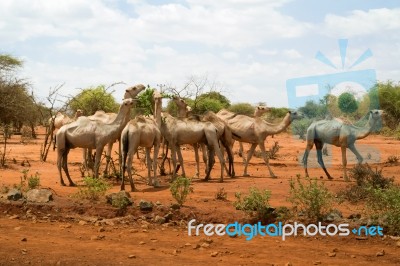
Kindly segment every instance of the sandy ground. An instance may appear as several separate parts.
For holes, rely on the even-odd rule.
[[[73,196],[79,188],[60,186],[56,165],[56,153],[51,150],[46,163],[38,161],[43,135],[27,144],[20,143],[20,136],[13,136],[7,150],[10,161],[8,169],[0,169],[0,186],[11,186],[20,182],[21,170],[29,168],[29,174],[40,173],[41,187],[52,188],[55,200],[47,204],[0,201],[0,265],[19,265],[23,264],[40,265],[205,265],[210,263],[220,265],[294,265],[400,265],[398,240],[388,236],[358,239],[354,236],[342,237],[302,236],[290,237],[283,241],[280,237],[258,236],[247,242],[244,237],[214,236],[208,238],[204,236],[187,236],[187,221],[194,218],[202,222],[218,223],[245,222],[249,219],[244,213],[235,209],[232,204],[235,200],[235,192],[247,193],[250,186],[271,190],[272,194],[270,202],[272,206],[290,206],[287,197],[289,193],[289,180],[304,172],[299,162],[305,147],[305,142],[285,133],[268,139],[268,148],[276,141],[281,147],[277,159],[271,160],[271,165],[278,178],[273,180],[261,158],[252,158],[248,171],[251,177],[243,177],[242,159],[235,155],[236,178],[225,177],[224,183],[218,183],[219,163],[215,165],[210,182],[204,182],[200,179],[193,179],[194,192],[180,210],[174,211],[171,222],[162,225],[152,222],[153,218],[170,212],[169,205],[174,202],[168,187],[169,176],[160,177],[162,188],[153,188],[146,185],[144,177],[147,173],[144,163],[135,159],[134,166],[140,176],[136,176],[137,191],[131,193],[135,206],[141,199],[161,203],[151,213],[143,213],[136,207],[130,207],[123,216],[114,208],[105,203],[105,198],[96,203],[80,200]],[[389,165],[384,163],[390,155],[400,156],[399,141],[379,136],[370,136],[356,144],[363,156],[375,167],[384,167],[384,176],[395,176],[396,182],[400,184],[400,164]],[[320,179],[334,194],[349,185],[342,178],[340,149],[332,148],[325,160],[335,180]],[[78,168],[82,153],[80,149],[71,150],[69,159],[71,178],[79,184],[82,179]],[[183,151],[188,176],[194,176],[195,166],[193,151],[188,147]],[[347,202],[335,207],[342,211],[344,217],[354,213],[362,213],[362,204],[354,205]],[[221,187],[227,192],[227,201],[216,200],[215,195]],[[315,167],[308,170],[313,177],[323,176],[323,171]],[[120,184],[114,182],[108,193],[119,191]],[[354,163],[355,157],[348,152],[349,169]],[[316,166],[315,157],[314,152],[310,156],[310,165]],[[30,166],[21,166],[22,161],[29,162]],[[376,256],[384,250],[383,256]],[[202,174],[205,168],[201,165]]]

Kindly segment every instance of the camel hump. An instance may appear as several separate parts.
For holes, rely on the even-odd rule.
[[[201,119],[200,115],[192,114],[188,117],[188,120],[197,121],[201,121]]]
[[[138,116],[135,118],[136,122],[146,123],[144,122],[146,122],[146,118],[140,115],[141,116]]]

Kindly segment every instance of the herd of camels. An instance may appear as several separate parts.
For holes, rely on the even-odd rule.
[[[171,98],[178,107],[178,117],[162,112],[162,94],[155,89],[153,94],[154,106],[154,116],[137,116],[131,120],[130,115],[136,101],[136,96],[145,89],[145,85],[139,84],[126,89],[122,103],[117,114],[98,111],[93,116],[83,116],[79,109],[75,117],[71,118],[59,113],[51,120],[51,130],[58,129],[56,134],[57,164],[61,185],[65,185],[62,175],[62,168],[67,176],[70,186],[75,186],[68,171],[68,154],[71,149],[78,148],[83,148],[83,159],[86,168],[87,154],[95,149],[94,176],[98,178],[101,155],[107,144],[107,152],[106,173],[108,168],[113,143],[119,140],[122,178],[121,190],[125,189],[124,175],[127,170],[132,192],[136,190],[132,176],[132,164],[133,158],[139,147],[144,147],[146,154],[146,163],[148,171],[148,185],[156,187],[160,185],[157,175],[157,160],[161,144],[164,143],[170,148],[173,167],[172,180],[176,177],[178,162],[185,177],[185,171],[180,146],[186,144],[194,146],[196,165],[196,176],[199,177],[199,157],[198,148],[201,148],[206,170],[205,180],[210,179],[210,173],[215,162],[215,154],[221,166],[220,179],[222,183],[225,169],[231,177],[235,176],[233,161],[233,145],[235,141],[239,141],[241,154],[243,150],[242,143],[250,143],[251,147],[247,153],[247,158],[243,157],[244,169],[243,176],[248,176],[248,166],[257,146],[261,149],[262,156],[272,178],[276,178],[269,164],[269,158],[264,144],[267,137],[282,132],[296,119],[302,118],[301,113],[290,110],[279,124],[267,123],[261,116],[271,109],[264,106],[257,107],[253,117],[234,113],[224,109],[215,114],[209,111],[203,115],[190,115],[190,108],[183,99],[176,97]],[[355,147],[355,141],[369,135],[380,122],[383,112],[379,110],[370,110],[368,116],[368,122],[363,128],[348,124],[337,118],[315,121],[308,127],[306,146],[303,158],[303,163],[306,176],[308,176],[307,161],[309,153],[315,144],[318,162],[323,169],[329,179],[332,179],[324,164],[322,156],[322,148],[325,143],[341,147],[342,154],[343,176],[347,181],[346,160],[346,149],[349,148],[356,156],[360,164],[363,159]],[[227,151],[228,167],[226,166],[224,156]],[[153,148],[153,155],[149,154]]]

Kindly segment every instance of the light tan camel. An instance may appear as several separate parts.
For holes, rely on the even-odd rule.
[[[304,165],[306,177],[308,176],[307,163],[309,153],[315,143],[318,162],[323,169],[329,180],[332,179],[324,164],[322,156],[322,148],[324,143],[331,144],[338,147],[341,147],[342,155],[343,175],[346,182],[348,179],[346,167],[347,166],[346,149],[349,148],[356,156],[359,164],[361,164],[363,160],[362,156],[360,155],[355,146],[355,141],[367,137],[376,126],[380,123],[383,112],[382,110],[372,110],[368,113],[369,117],[367,124],[363,127],[358,127],[344,123],[341,119],[323,120],[317,121],[312,123],[307,130],[307,146],[302,160]]]
[[[55,130],[60,128],[64,125],[68,124],[74,121],[79,117],[82,116],[83,113],[81,109],[77,109],[77,110],[74,117],[72,118],[63,113],[59,112],[54,116],[53,116],[48,120],[49,126],[50,134],[54,134],[54,132]],[[53,151],[55,150],[56,142],[55,135],[53,135]]]
[[[234,115],[236,116],[227,115],[227,110],[222,110],[216,114],[225,121],[229,126],[232,129],[233,137],[236,140],[251,144],[251,148],[248,152],[247,157],[245,163],[243,176],[248,176],[247,169],[249,162],[252,157],[256,147],[259,146],[262,153],[263,158],[267,166],[270,173],[271,177],[276,177],[269,165],[269,156],[267,156],[264,143],[267,136],[277,134],[285,130],[291,123],[295,119],[301,118],[297,111],[289,111],[284,118],[279,124],[272,124],[265,121],[259,117],[254,118],[243,115]]]
[[[139,146],[144,147],[146,151],[146,155],[148,174],[148,185],[153,185],[154,187],[158,187],[159,183],[157,179],[157,161],[161,138],[161,133],[158,125],[154,118],[150,117],[139,116],[129,122],[123,130],[121,136],[122,173],[122,179],[121,190],[125,190],[124,178],[125,174],[125,170],[127,170],[132,192],[136,189],[132,177],[132,163],[134,154],[136,153]],[[153,164],[153,170],[154,174],[152,179],[150,174],[151,168],[150,150],[154,147]],[[153,96],[156,102],[163,100],[161,96],[157,91]]]
[[[233,140],[232,136],[232,132],[228,125],[212,111],[208,111],[203,115],[198,117],[201,121],[206,122],[210,122],[216,127],[217,131],[217,136],[222,145],[226,150],[228,155],[229,169],[226,169],[228,173],[231,177],[235,176],[233,157],[233,153],[231,148],[231,144]],[[191,109],[187,104],[185,100],[179,97],[175,96],[172,98],[178,108],[178,118],[184,119],[187,118]],[[196,176],[199,177],[199,165],[198,144],[194,144],[193,147],[194,147],[196,163],[197,168],[196,172]],[[207,158],[204,144],[200,144],[201,149],[203,153],[203,160],[206,164]]]
[[[210,173],[215,161],[214,154],[216,153],[221,166],[220,182],[223,182],[223,175],[225,164],[223,156],[219,146],[216,127],[210,122],[206,122],[190,120],[183,120],[175,118],[165,112],[161,120],[161,102],[157,103],[155,110],[157,123],[161,123],[160,131],[170,146],[171,150],[173,165],[173,180],[176,176],[176,168],[177,162],[176,157],[177,155],[182,168],[182,174],[186,176],[183,163],[183,159],[180,148],[180,145],[187,144],[206,143],[208,150],[208,168],[205,179],[207,181],[210,177]]]
[[[95,121],[100,121],[104,123],[109,123],[113,121],[117,117],[117,113],[107,113],[99,109],[94,115],[88,116],[89,119]],[[124,95],[124,99],[130,98],[135,99],[139,93],[143,91],[146,87],[142,84],[137,84],[126,89]],[[106,157],[106,164],[104,172],[106,174],[108,174],[108,168],[110,163],[113,144],[120,138],[120,133],[118,138],[114,140],[110,140],[111,142],[107,144]],[[92,161],[88,157],[91,153],[91,149],[83,149],[83,166],[86,171],[88,168],[88,161]],[[130,118],[128,115],[125,122],[125,126],[129,122]],[[119,151],[121,147],[119,142]]]
[[[101,155],[105,145],[113,141],[119,137],[122,130],[126,124],[125,122],[130,115],[130,111],[134,103],[134,99],[125,99],[121,105],[117,116],[111,123],[104,123],[100,121],[91,120],[86,117],[80,117],[75,121],[60,128],[60,129],[57,133],[57,165],[59,173],[61,185],[65,185],[64,181],[63,181],[61,168],[63,168],[71,186],[75,185],[71,179],[68,170],[67,160],[70,149],[77,148],[77,147],[89,149],[96,149],[96,152],[94,168],[94,175],[97,179]]]

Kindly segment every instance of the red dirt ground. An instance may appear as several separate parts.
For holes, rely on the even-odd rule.
[[[0,186],[11,186],[20,182],[21,170],[30,168],[29,174],[40,173],[41,186],[54,190],[54,201],[42,205],[19,201],[14,203],[1,198],[0,205],[0,265],[160,265],[203,265],[207,264],[230,265],[310,265],[400,265],[400,250],[398,239],[390,237],[371,237],[364,240],[357,240],[354,236],[342,237],[290,237],[283,241],[278,237],[257,237],[247,242],[244,237],[213,236],[208,239],[204,236],[187,236],[187,220],[194,218],[201,222],[226,223],[237,221],[246,223],[247,217],[232,206],[235,192],[240,191],[246,193],[251,186],[272,191],[270,202],[272,206],[290,206],[286,199],[289,191],[289,180],[304,172],[297,158],[302,155],[305,145],[304,141],[294,138],[286,132],[268,139],[268,148],[277,140],[281,147],[277,159],[269,161],[278,179],[271,179],[261,158],[253,158],[249,167],[250,177],[241,177],[243,169],[240,156],[235,155],[236,179],[226,177],[224,183],[218,183],[219,164],[217,162],[213,171],[213,179],[209,182],[203,182],[197,179],[193,180],[194,191],[181,209],[173,212],[173,221],[162,225],[149,222],[157,214],[163,215],[169,211],[170,204],[174,202],[168,188],[168,177],[161,177],[162,187],[157,189],[147,186],[143,178],[136,176],[137,192],[130,193],[136,205],[142,199],[162,203],[151,213],[142,213],[135,207],[129,207],[125,216],[120,216],[116,209],[106,204],[104,199],[98,202],[88,202],[71,197],[79,188],[60,186],[56,166],[56,152],[50,151],[48,160],[44,163],[39,161],[39,151],[43,135],[27,144],[21,144],[19,136],[13,136],[8,147],[9,168],[0,170]],[[395,182],[400,184],[400,165],[389,165],[384,163],[390,155],[399,155],[398,141],[380,136],[371,136],[357,142],[363,156],[370,159],[372,166],[384,167],[384,176],[395,176]],[[326,161],[332,160],[332,164],[328,169],[335,178],[332,182],[324,178],[326,186],[335,193],[349,185],[340,178],[342,173],[340,149],[334,148],[329,152],[334,156],[324,157]],[[79,183],[82,179],[78,168],[82,153],[80,149],[71,150],[69,158],[69,168],[73,180]],[[194,174],[195,165],[193,152],[189,147],[184,153],[186,172],[190,177]],[[362,213],[362,204],[355,205],[345,203],[337,206],[345,217],[353,213]],[[136,159],[134,163],[139,175],[145,176],[147,172],[143,163]],[[227,193],[227,201],[216,200],[215,195],[219,188],[224,188]],[[312,176],[323,176],[323,171],[317,167],[309,170]],[[120,184],[115,182],[109,192],[118,192]],[[352,167],[355,157],[349,153],[349,163],[348,167]],[[25,160],[30,162],[30,167],[20,165]],[[309,159],[315,161],[315,154],[311,154]],[[376,255],[384,249],[384,256]]]

